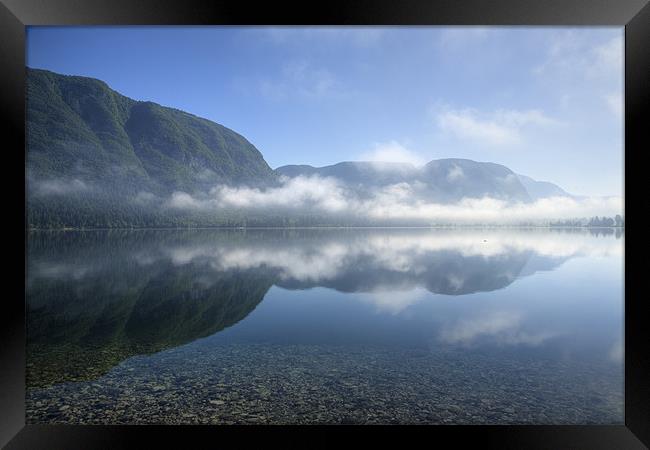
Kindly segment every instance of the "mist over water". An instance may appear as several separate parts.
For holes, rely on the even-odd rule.
[[[192,194],[180,191],[175,192],[163,202],[164,207],[177,210],[218,212],[222,210],[236,208],[249,213],[269,211],[281,211],[285,213],[304,213],[334,215],[343,218],[358,218],[372,221],[397,219],[417,223],[479,224],[497,224],[547,223],[553,221],[606,215],[612,217],[623,212],[623,201],[621,197],[575,197],[567,196],[547,197],[528,202],[509,200],[488,195],[477,197],[465,197],[456,201],[432,201],[425,185],[417,182],[402,182],[356,190],[336,178],[313,176],[282,177],[279,186],[265,189],[239,186],[216,185],[206,193]],[[460,171],[456,171],[452,169],[446,177],[452,184],[465,176]],[[507,185],[510,181],[506,176],[502,182]]]

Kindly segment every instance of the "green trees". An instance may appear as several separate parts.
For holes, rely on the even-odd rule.
[[[577,219],[551,222],[550,227],[624,227],[624,219],[619,215],[617,215],[613,218],[604,216],[601,218],[597,216],[587,219]]]
[[[321,213],[271,210],[253,211],[190,208],[182,209],[167,207],[166,202],[174,192],[181,191],[205,200],[210,189],[219,184],[261,187],[275,185],[277,177],[256,148],[242,136],[224,126],[179,110],[148,102],[136,101],[111,90],[103,81],[79,76],[66,76],[43,70],[27,69],[27,214],[29,228],[217,227],[262,226],[280,227],[295,226],[397,226],[430,225],[427,221],[399,220],[372,221],[363,217],[338,217]],[[507,176],[514,175],[508,168],[494,164],[455,159],[431,161],[425,168],[430,181],[442,180],[444,186],[431,185],[430,196],[449,188],[445,176],[452,168],[463,168],[468,177],[491,185]],[[370,169],[371,165],[347,162],[328,167],[322,175],[346,176],[369,183],[381,175],[391,182],[397,181],[387,172]],[[553,226],[623,226],[623,218],[611,218],[558,222]],[[517,181],[517,190],[495,190],[505,196],[528,199],[525,188]],[[485,191],[476,184],[466,193],[475,194]],[[306,166],[292,166],[291,171],[315,170]],[[465,191],[449,191],[451,196],[465,195]]]
[[[598,216],[591,218],[587,225],[587,226],[596,227],[611,227],[615,225],[615,219],[614,219],[610,217],[604,217],[600,218],[600,220]]]
[[[242,136],[223,126],[179,110],[164,107],[151,102],[137,102],[114,91],[101,81],[84,77],[66,76],[43,70],[27,69],[27,152],[28,224],[33,227],[102,227],[180,225],[197,223],[194,214],[173,215],[132,201],[140,192],[166,197],[178,189],[189,193],[204,192],[216,184],[246,184],[256,186],[268,185],[276,180],[276,176],[257,149]],[[205,224],[221,223],[223,218],[206,220],[202,219]]]

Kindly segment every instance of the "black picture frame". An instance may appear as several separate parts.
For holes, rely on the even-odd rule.
[[[7,279],[3,297],[0,350],[0,444],[9,449],[36,448],[123,448],[146,443],[146,449],[157,445],[187,447],[187,439],[203,439],[211,445],[222,445],[224,438],[236,438],[239,444],[252,438],[276,440],[283,445],[296,446],[347,440],[351,431],[363,433],[365,439],[386,444],[403,444],[403,433],[433,443],[451,439],[455,447],[467,444],[501,448],[559,448],[618,449],[648,448],[650,440],[650,378],[644,290],[640,285],[642,267],[632,261],[642,261],[641,214],[647,207],[641,198],[638,206],[633,197],[642,195],[643,169],[642,158],[649,147],[645,120],[650,104],[650,7],[647,0],[408,0],[399,2],[388,0],[334,0],[302,3],[283,1],[253,3],[249,1],[151,0],[0,0],[0,102],[6,209],[3,219],[11,252],[5,258]],[[97,426],[25,425],[25,266],[17,262],[25,259],[26,229],[24,175],[18,168],[25,158],[25,25],[173,25],[244,25],[547,25],[580,26],[612,25],[625,27],[625,212],[626,216],[625,275],[625,424],[620,426],[529,426],[321,427]],[[22,246],[16,237],[21,229],[25,238]]]

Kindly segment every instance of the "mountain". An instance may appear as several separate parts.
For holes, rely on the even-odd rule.
[[[328,209],[309,208],[322,193],[322,185],[300,185],[297,195],[303,202],[267,202],[265,195],[255,191],[280,186],[280,177],[317,176],[337,178],[344,185],[337,206],[351,199],[352,203],[389,198],[414,207],[419,203],[454,203],[466,198],[488,197],[505,201],[530,202],[543,197],[568,194],[556,185],[516,174],[504,165],[454,158],[434,160],[421,167],[403,163],[377,162],[344,162],[324,167],[294,165],[271,169],[258,149],[241,135],[221,125],[180,110],[129,98],[111,89],[105,82],[92,78],[58,74],[44,70],[27,68],[26,155],[27,215],[29,228],[106,228],[131,227],[379,225],[377,217],[341,213],[335,218]],[[237,190],[224,190],[235,201],[223,202],[216,186],[247,187],[249,196],[243,199]],[[393,218],[383,225],[398,224]],[[410,219],[406,218],[399,224],[408,225]]]
[[[405,180],[411,180],[418,174],[418,170],[411,164],[405,163],[383,162],[342,162],[337,164],[319,168],[307,165],[289,165],[280,167],[276,169],[276,173],[289,177],[317,175],[323,177],[331,177],[336,178],[352,186],[371,186],[375,187],[402,182]]]
[[[565,191],[560,187],[552,183],[544,181],[538,181],[525,175],[517,174],[517,176],[526,189],[533,200],[537,200],[542,198],[555,197],[574,197]]]
[[[276,177],[258,149],[241,135],[221,125],[179,110],[161,106],[153,102],[137,101],[119,94],[102,81],[86,77],[62,75],[43,70],[27,68],[27,161],[29,185],[37,193],[98,189],[104,192],[135,193],[142,191],[163,195],[178,190],[193,192],[205,190],[217,183],[260,185],[273,181]]]
[[[314,175],[337,178],[350,188],[362,194],[369,192],[373,189],[399,183],[407,183],[419,197],[431,202],[452,203],[467,197],[472,198],[489,197],[512,201],[531,201],[531,197],[515,173],[505,166],[487,162],[478,162],[466,159],[449,158],[434,160],[420,168],[404,163],[347,162],[318,168],[304,165],[298,166],[293,165],[276,168],[278,174],[290,177]]]

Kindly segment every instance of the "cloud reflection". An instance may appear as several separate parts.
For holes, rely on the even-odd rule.
[[[345,292],[360,292],[373,294],[379,309],[398,311],[418,296],[411,291],[422,289],[441,294],[458,295],[503,288],[522,276],[534,273],[538,270],[551,270],[570,258],[622,256],[623,243],[611,235],[596,239],[587,232],[550,232],[546,230],[445,230],[441,229],[397,230],[330,230],[311,231],[259,230],[242,233],[214,231],[194,234],[196,238],[157,241],[151,245],[125,246],[124,254],[114,256],[142,268],[152,266],[163,260],[177,266],[192,264],[208,266],[215,274],[233,271],[263,271],[273,277],[276,285],[287,289],[330,288]],[[91,256],[65,255],[55,259],[39,258],[30,264],[29,277],[78,279],[92,272],[101,271],[101,265],[107,262],[103,254]]]
[[[480,341],[491,340],[500,345],[519,345],[536,346],[540,345],[549,339],[557,336],[558,332],[544,331],[531,333],[523,330],[524,317],[522,313],[513,311],[497,311],[483,315],[460,320],[442,330],[440,334],[440,340],[446,343],[469,346]]]

